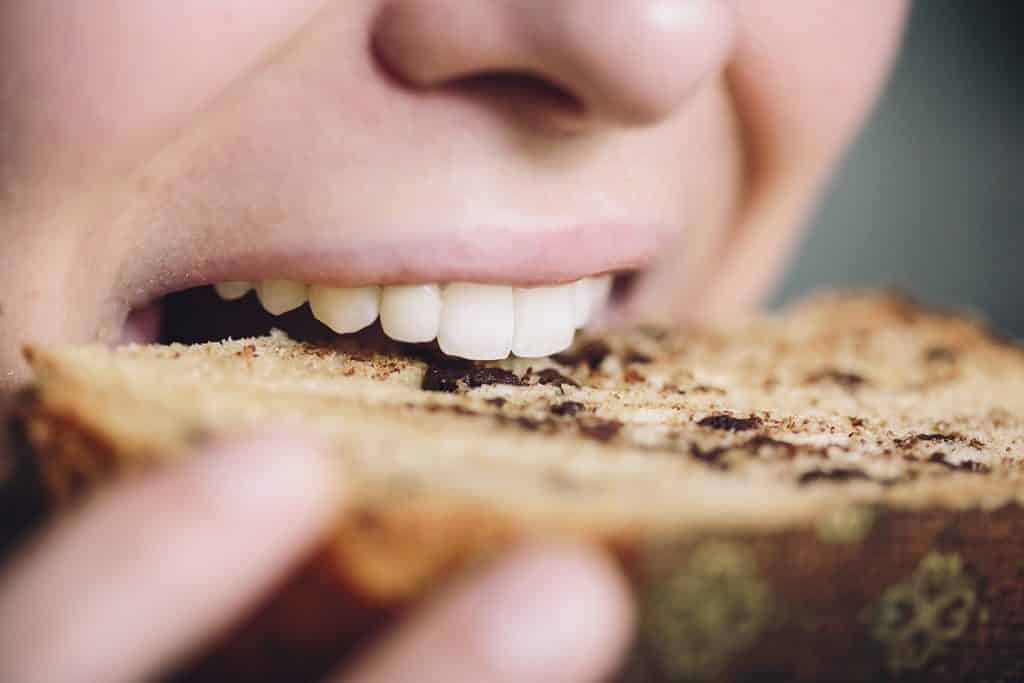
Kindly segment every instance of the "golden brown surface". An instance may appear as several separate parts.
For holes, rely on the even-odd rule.
[[[586,538],[614,550],[638,585],[647,616],[638,653],[641,680],[681,680],[777,670],[784,677],[820,675],[837,656],[834,645],[805,652],[822,628],[796,628],[780,614],[812,610],[804,617],[860,644],[872,675],[929,671],[961,639],[984,652],[996,642],[971,640],[984,599],[973,567],[964,566],[962,538],[935,544],[943,527],[969,517],[972,549],[1017,521],[1024,453],[1024,352],[968,320],[922,310],[897,297],[832,295],[807,302],[780,317],[755,319],[724,330],[682,332],[636,329],[584,340],[556,359],[465,365],[420,349],[345,341],[336,348],[306,346],[279,336],[191,347],[32,349],[28,355],[37,375],[36,395],[25,407],[25,428],[53,493],[66,499],[117,472],[159,464],[212,432],[273,420],[298,420],[333,442],[354,494],[330,546],[267,611],[219,662],[253,661],[255,632],[279,651],[341,645],[323,634],[327,601],[297,620],[288,607],[314,587],[366,603],[363,624],[374,623],[422,596],[431,586],[524,536],[557,534]],[[917,569],[956,575],[947,634],[920,636],[918,626],[852,617],[889,595],[915,595],[912,578],[885,593],[890,565],[911,576]],[[707,595],[719,595],[741,615],[713,624],[717,606],[700,606]],[[841,581],[849,585],[820,599],[816,582]],[[833,561],[839,546],[855,570],[849,574]],[[881,527],[905,536],[898,543],[870,532]],[[689,656],[681,640],[712,643]],[[778,590],[798,603],[779,613]],[[774,659],[764,660],[763,642],[774,643]],[[777,543],[792,545],[788,556],[773,554]],[[804,581],[806,601],[790,582]],[[1024,558],[1009,546],[993,551]],[[788,647],[769,636],[788,633]]]

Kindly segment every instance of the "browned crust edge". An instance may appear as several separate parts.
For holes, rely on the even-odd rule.
[[[641,617],[639,633],[623,681],[731,680],[736,681],[1004,681],[1024,678],[1024,551],[1017,536],[1024,528],[1024,510],[1013,504],[993,511],[857,509],[810,527],[765,534],[740,534],[653,542],[630,538],[600,540],[621,564],[635,589]],[[270,599],[209,650],[171,678],[183,681],[311,681],[342,661],[432,589],[492,556],[529,533],[513,520],[448,506],[443,512],[416,502],[402,507],[356,507],[346,513],[330,543],[315,553]],[[31,449],[38,477],[57,508],[79,499],[114,476],[125,465],[115,446],[69,417],[51,413],[29,393],[17,408],[18,432]],[[398,558],[419,559],[415,570],[389,582],[375,574]]]

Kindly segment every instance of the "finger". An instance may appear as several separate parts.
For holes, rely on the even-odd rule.
[[[123,485],[60,524],[18,561],[0,585],[0,681],[136,681],[157,673],[226,627],[288,570],[326,529],[337,509],[339,486],[329,458],[314,447],[280,436],[267,435],[216,444],[186,463]]]
[[[623,579],[607,558],[589,549],[573,547],[546,547],[521,550],[485,575],[456,587],[426,607],[371,653],[343,680],[347,683],[379,683],[410,680],[487,683],[534,681],[577,683],[602,680],[614,673],[632,630],[632,606]]]

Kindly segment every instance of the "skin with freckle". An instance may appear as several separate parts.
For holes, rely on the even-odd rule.
[[[870,110],[898,46],[907,0],[614,0],[175,0],[2,0],[0,12],[0,407],[28,377],[20,350],[25,343],[117,342],[133,309],[138,331],[158,327],[158,299],[169,292],[226,281],[288,280],[332,287],[459,282],[532,286],[566,283],[625,268],[639,273],[614,318],[683,321],[729,315],[755,304],[768,290],[828,174]],[[265,587],[317,538],[332,506],[302,492],[323,485],[312,449],[307,462],[287,459],[308,446],[244,441],[218,448],[229,465],[162,473],[72,518],[0,587],[0,622],[63,625],[30,643],[21,631],[0,632],[0,652],[20,653],[0,665],[47,664],[38,680],[138,680],[160,672],[257,602]],[[588,643],[566,647],[537,673],[503,677],[465,668],[463,632],[496,592],[493,578],[431,606],[368,660],[362,680],[405,680],[399,672],[431,670],[436,680],[598,680],[610,674],[628,637],[630,607],[618,579],[600,557],[543,554],[512,563],[504,583],[533,591],[533,574],[559,575],[589,598],[522,626],[522,634],[561,627],[567,642],[594,627]],[[171,539],[154,547],[104,541],[155,525]],[[86,604],[54,602],[52,585],[64,593],[133,609],[124,619]],[[122,633],[93,647],[79,635],[82,613],[104,626],[80,632]],[[201,581],[162,558],[209,557]],[[197,489],[212,507],[186,515]],[[218,554],[222,535],[236,540],[240,552]],[[275,453],[291,485],[276,486]],[[104,658],[112,642],[126,645],[117,656]],[[236,470],[249,473],[231,490]]]

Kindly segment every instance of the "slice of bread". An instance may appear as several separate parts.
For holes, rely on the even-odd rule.
[[[641,627],[624,679],[642,681],[735,680],[1021,680],[1024,670],[1024,514],[1019,506],[1024,491],[1024,349],[997,338],[974,321],[920,308],[896,296],[821,295],[783,313],[712,330],[681,331],[641,328],[582,338],[571,351],[550,359],[478,364],[448,360],[426,349],[356,338],[328,346],[297,343],[282,335],[196,346],[28,348],[37,383],[20,406],[22,429],[52,498],[65,506],[114,476],[167,463],[212,433],[292,419],[332,442],[352,493],[329,544],[256,616],[183,676],[199,680],[299,680],[313,676],[441,583],[526,538],[567,537],[602,545],[615,555],[636,587]]]

